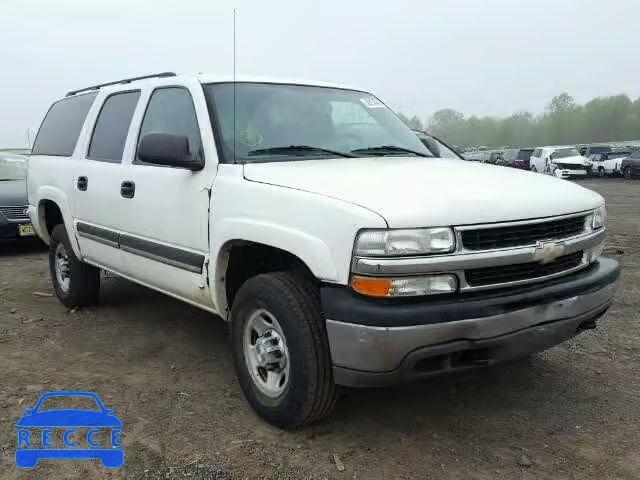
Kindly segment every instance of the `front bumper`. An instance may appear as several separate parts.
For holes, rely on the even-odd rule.
[[[0,218],[0,241],[13,241],[26,239],[33,238],[33,236],[21,236],[19,232],[19,224],[28,224],[29,221],[19,223],[11,222],[4,222]]]
[[[587,176],[587,170],[579,169],[581,170],[558,169],[554,170],[554,175],[559,178],[566,179],[576,177],[583,177]]]
[[[549,348],[570,338],[585,329],[594,328],[596,320],[610,307],[617,287],[620,269],[616,260],[602,258],[586,270],[541,284],[500,291],[460,295],[443,300],[437,299],[408,303],[370,300],[345,289],[328,287],[322,288],[322,300],[336,383],[349,386],[371,386],[401,382],[451,371],[459,371],[520,357]]]

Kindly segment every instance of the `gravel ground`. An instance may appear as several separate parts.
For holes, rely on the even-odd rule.
[[[231,478],[342,478],[346,479],[433,478],[513,479],[640,478],[640,204],[640,181],[593,180],[583,183],[606,197],[609,206],[610,234],[606,248],[624,264],[623,278],[617,300],[597,330],[587,332],[569,342],[521,362],[464,375],[390,389],[347,392],[330,419],[295,432],[282,432],[257,419],[243,398],[232,369],[225,324],[202,311],[119,279],[106,279],[100,307],[70,312],[53,297],[36,296],[33,292],[51,292],[46,251],[36,246],[3,246],[0,253],[0,477],[4,478],[76,478],[105,477],[226,479]],[[26,408],[31,408],[43,392],[55,390],[87,390],[96,392],[123,422],[124,468],[106,471],[97,460],[56,461],[43,459],[34,470],[19,470],[13,463],[18,434],[15,424]],[[335,455],[345,468],[338,472]]]

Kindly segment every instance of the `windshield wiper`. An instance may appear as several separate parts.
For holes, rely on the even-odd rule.
[[[435,158],[433,156],[420,152],[402,147],[390,145],[383,145],[352,150],[351,153],[355,154],[359,154],[368,153],[378,155],[383,155],[386,153],[408,153],[423,157]]]
[[[285,146],[266,148],[253,150],[248,152],[248,155],[252,156],[257,155],[271,155],[269,154],[278,155],[280,154],[285,155],[297,155],[311,153],[311,154],[318,153],[326,153],[337,156],[344,157],[353,157],[357,156],[350,153],[306,145],[293,145],[289,146]]]

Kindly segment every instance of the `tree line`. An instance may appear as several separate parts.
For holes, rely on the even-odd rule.
[[[506,118],[480,117],[474,115],[467,117],[460,112],[452,109],[437,110],[424,124],[417,115],[410,118],[400,113],[400,118],[410,127],[414,129],[425,130],[460,148],[465,148],[477,146],[500,147],[506,146],[517,147],[548,145],[564,145],[632,140],[640,140],[640,98],[633,101],[626,95],[620,95],[596,98],[583,105],[578,104],[568,93],[563,93],[553,98],[542,114],[534,115],[529,112],[518,112]]]

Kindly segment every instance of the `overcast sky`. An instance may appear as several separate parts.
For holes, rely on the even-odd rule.
[[[438,109],[450,107],[468,114],[505,115],[522,110],[541,112],[552,96],[566,90],[581,103],[597,96],[625,93],[634,98],[640,96],[640,64],[636,58],[640,41],[640,2],[633,0],[566,0],[370,1],[327,0],[308,2],[302,0],[240,1],[209,0],[151,1],[125,0],[1,0],[0,5],[0,146],[25,146],[28,128],[32,139],[49,104],[71,89],[125,77],[168,70],[184,73],[232,71],[232,8],[238,7],[238,72],[314,79],[344,83],[373,91],[395,109],[424,119]]]

